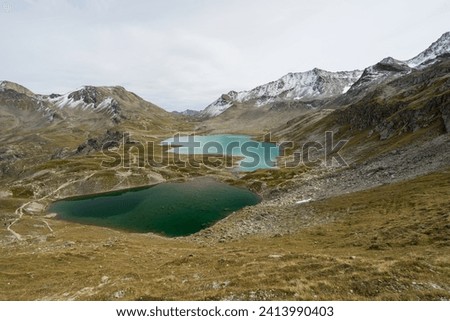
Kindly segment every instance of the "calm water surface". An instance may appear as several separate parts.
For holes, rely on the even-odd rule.
[[[250,136],[242,135],[234,135],[223,134],[217,135],[198,136],[200,135],[174,137],[164,140],[161,144],[172,144],[178,147],[173,147],[170,151],[180,154],[191,154],[195,155],[210,154],[215,154],[237,156],[243,158],[238,163],[236,169],[240,171],[253,171],[259,169],[266,169],[275,168],[277,158],[280,154],[279,148],[275,143],[259,142],[251,139]]]
[[[60,219],[81,223],[121,229],[136,232],[151,232],[173,237],[189,235],[209,226],[233,212],[246,206],[257,204],[260,200],[259,196],[245,189],[232,186],[207,178],[198,178],[191,181],[176,183],[162,183],[154,186],[117,191],[107,193],[70,198],[55,202],[50,206],[49,211],[57,214]]]

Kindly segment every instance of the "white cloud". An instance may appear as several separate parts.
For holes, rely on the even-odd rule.
[[[368,3],[354,0],[340,1],[297,1],[291,0],[269,1],[253,0],[203,1],[199,0],[139,1],[38,1],[11,1],[10,12],[0,12],[0,27],[2,31],[0,62],[1,78],[18,82],[37,92],[44,93],[68,91],[85,84],[102,85],[122,85],[149,100],[169,109],[203,108],[222,93],[233,89],[242,90],[276,79],[287,72],[307,70],[316,67],[332,70],[345,70],[365,67],[389,55],[403,59],[411,58],[448,30],[449,3],[444,0],[429,0],[425,6],[419,1],[380,1]]]

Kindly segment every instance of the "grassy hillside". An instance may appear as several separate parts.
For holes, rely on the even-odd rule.
[[[297,207],[297,211],[313,210],[316,216],[331,216],[332,220],[319,226],[306,227],[293,234],[271,237],[257,235],[229,242],[199,242],[191,238],[167,239],[155,236],[126,233],[97,227],[72,224],[51,219],[46,220],[52,228],[52,233],[40,221],[27,216],[20,224],[19,232],[26,232],[28,227],[40,225],[46,242],[36,239],[23,244],[2,246],[0,264],[0,300],[66,299],[101,300],[118,299],[135,300],[208,299],[291,300],[435,300],[450,299],[450,257],[443,254],[448,252],[450,229],[449,213],[450,203],[450,169],[441,173],[424,176],[410,181],[331,198]]]

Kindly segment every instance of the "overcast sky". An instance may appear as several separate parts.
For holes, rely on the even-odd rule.
[[[201,109],[229,90],[245,90],[279,78],[289,72],[305,71],[317,67],[333,71],[362,69],[389,55],[402,60],[411,58],[427,47],[443,33],[450,30],[450,0],[409,1],[379,0],[375,1],[345,0],[340,1],[262,0],[166,0],[154,1],[98,0],[28,1],[0,0],[0,79],[17,82],[37,93],[64,93],[85,85],[121,85],[146,99],[168,110]]]

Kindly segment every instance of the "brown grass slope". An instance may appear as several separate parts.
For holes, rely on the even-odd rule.
[[[107,229],[49,220],[54,232],[48,234],[46,242],[31,242],[19,245],[1,246],[0,273],[0,300],[68,299],[89,300],[140,299],[149,300],[196,300],[229,299],[288,300],[450,300],[450,258],[448,254],[450,225],[449,217],[450,199],[450,170],[441,173],[428,175],[410,181],[336,197],[298,207],[299,214],[308,208],[314,209],[317,216],[334,216],[333,222],[304,229],[294,234],[275,237],[254,236],[226,243],[200,243],[184,239],[168,239],[147,235],[131,234]],[[20,224],[23,231],[30,225],[43,224],[28,217]]]

